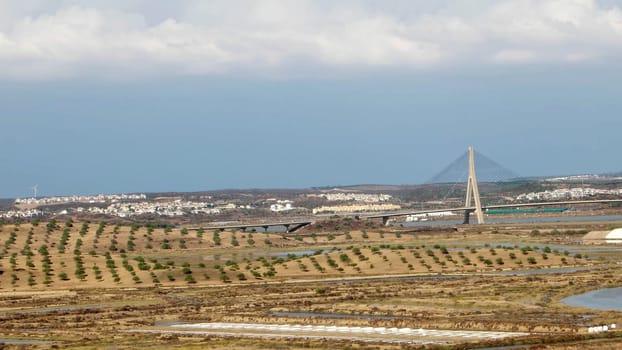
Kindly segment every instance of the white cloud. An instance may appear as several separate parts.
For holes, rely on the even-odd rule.
[[[566,55],[566,60],[569,62],[575,63],[579,63],[588,61],[596,59],[596,57],[595,56],[588,53],[583,53],[579,52],[577,53],[570,53]]]
[[[513,64],[540,62],[563,62],[584,63],[603,58],[622,59],[622,11],[617,7],[602,7],[594,0],[472,0],[469,7],[454,1],[415,1],[392,0],[380,1],[244,0],[182,1],[176,2],[137,0],[130,1],[10,0],[0,3],[0,78],[43,79],[83,76],[129,78],[144,75],[240,74],[244,73],[290,75],[300,66],[315,70],[362,70],[388,67],[411,70],[460,65]]]
[[[536,57],[534,53],[530,51],[524,50],[504,50],[497,53],[493,56],[493,61],[503,63],[524,63],[534,61]]]

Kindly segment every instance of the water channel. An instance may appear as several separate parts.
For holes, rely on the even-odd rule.
[[[622,311],[622,288],[605,288],[578,295],[573,296],[560,300],[564,303],[571,306],[602,310],[609,310]]]
[[[571,216],[567,215],[565,216],[528,217],[507,217],[497,218],[489,216],[485,218],[487,224],[540,223],[569,222],[583,222],[606,221],[622,221],[622,215],[583,216]],[[411,227],[424,226],[449,226],[462,224],[462,219],[455,219],[453,220],[438,220],[426,221],[404,222],[395,222],[395,226]]]
[[[0,344],[21,345],[33,345],[50,344],[55,343],[52,341],[45,340],[25,339],[18,339],[4,338],[0,338]]]

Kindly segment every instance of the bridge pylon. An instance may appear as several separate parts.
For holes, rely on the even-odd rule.
[[[465,203],[465,207],[470,207],[473,199],[475,203],[475,211],[477,218],[478,224],[483,224],[484,220],[483,211],[482,211],[480,198],[477,181],[475,169],[474,156],[474,149],[470,146],[468,149],[469,165],[468,163],[469,173],[467,183],[466,199]],[[469,217],[470,213],[467,209],[465,212],[465,224],[469,224]]]

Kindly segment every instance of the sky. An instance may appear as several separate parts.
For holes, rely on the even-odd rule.
[[[466,151],[468,145],[523,177],[622,171],[619,141],[622,127],[622,1],[572,0],[377,0],[212,0],[208,1],[120,0],[0,0],[0,198],[32,196],[35,184],[40,195],[216,190],[227,188],[297,188],[362,184],[416,184],[425,182]]]

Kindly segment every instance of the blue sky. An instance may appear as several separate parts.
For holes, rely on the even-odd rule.
[[[622,171],[618,140],[622,126],[621,109],[622,7],[617,1],[473,1],[466,2],[390,1],[296,1],[257,1],[5,1],[0,4],[0,87],[0,197],[28,196],[36,183],[41,195],[161,191],[193,191],[226,188],[282,188],[370,183],[409,184],[423,183],[464,152],[469,145],[522,176]]]

